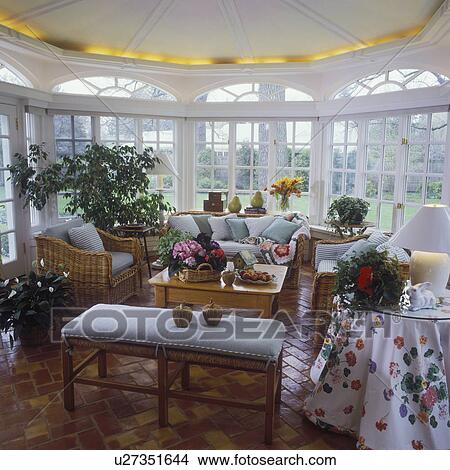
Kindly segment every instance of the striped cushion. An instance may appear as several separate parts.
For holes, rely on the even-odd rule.
[[[334,244],[324,244],[320,243],[316,245],[315,262],[315,269],[317,270],[320,262],[323,260],[336,260],[340,258],[355,242],[348,242],[350,243]]]
[[[391,244],[389,243],[383,243],[376,248],[376,251],[379,252],[386,251],[389,257],[393,258],[397,258],[398,261],[402,263],[409,263],[410,261],[410,257],[406,251],[402,248]]]
[[[380,231],[373,231],[375,232],[371,233],[367,240],[369,242],[374,244],[378,246],[379,245],[383,244],[389,241],[389,236],[386,235]]]
[[[323,260],[319,263],[317,271],[320,272],[334,272],[336,267],[337,267],[337,261],[333,260]]]
[[[103,243],[95,227],[90,223],[88,223],[80,227],[75,227],[69,230],[69,236],[71,244],[75,247],[83,250],[97,252],[101,252],[105,251]]]

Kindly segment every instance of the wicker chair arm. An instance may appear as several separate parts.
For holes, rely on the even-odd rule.
[[[86,282],[108,284],[112,285],[112,257],[110,253],[106,252],[93,252],[79,249],[71,245],[60,239],[44,235],[39,235],[35,237],[36,243],[37,268],[41,271],[49,269],[58,273],[69,272],[69,279]],[[44,268],[41,267],[40,262],[41,258],[44,262]]]
[[[128,237],[126,238],[118,237],[99,229],[96,229],[101,238],[106,251],[117,252],[124,252],[129,253],[133,255],[133,260],[134,264],[141,264],[143,256],[141,244],[137,238]]]

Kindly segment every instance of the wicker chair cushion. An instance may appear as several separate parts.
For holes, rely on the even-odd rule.
[[[318,266],[317,272],[321,273],[322,272],[335,272],[335,268],[337,267],[337,261],[335,260],[321,260]]]
[[[200,234],[200,230],[192,215],[188,214],[186,215],[180,215],[170,216],[168,220],[168,224],[171,228],[179,230],[190,233],[190,234],[195,237]]]
[[[133,255],[129,253],[123,252],[111,252],[112,258],[112,275],[115,276],[119,274],[133,265]]]
[[[352,259],[352,258],[356,258],[372,250],[376,249],[377,245],[375,243],[371,243],[367,240],[361,239],[355,242],[343,255],[341,255],[339,259],[343,261],[348,261]]]
[[[380,231],[373,231],[375,232],[371,233],[367,240],[368,242],[376,244],[377,246],[388,242],[390,238],[389,236]]]
[[[84,223],[81,218],[76,218],[66,222],[54,225],[46,228],[42,231],[43,235],[50,236],[64,241],[70,244],[69,230],[75,227],[81,227]]]
[[[82,338],[97,341],[118,341],[128,343],[136,343],[181,350],[192,351],[230,356],[234,357],[258,359],[266,361],[276,361],[281,351],[285,335],[285,327],[280,321],[268,319],[259,319],[231,315],[223,317],[218,327],[210,327],[206,325],[200,312],[194,312],[193,318],[188,328],[182,329],[176,327],[173,321],[171,309],[164,309],[100,304],[91,308],[67,324],[62,330],[62,338],[70,343],[70,338]]]
[[[69,230],[70,243],[75,247],[83,250],[95,252],[103,252],[105,251],[103,243],[96,229],[93,224],[89,223],[79,227],[75,227]]]
[[[410,257],[406,251],[402,248],[391,244],[392,243],[384,243],[377,246],[376,251],[378,252],[387,251],[389,257],[393,258],[397,258],[397,260],[401,263],[410,263]]]
[[[320,243],[316,245],[315,259],[315,263],[314,267],[317,271],[319,265],[322,260],[336,260],[340,258],[355,242],[347,242],[349,243],[335,244],[336,243],[330,244],[324,243]]]

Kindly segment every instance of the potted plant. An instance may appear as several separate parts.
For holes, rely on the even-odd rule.
[[[193,238],[189,233],[176,229],[170,229],[164,234],[160,236],[158,246],[158,258],[163,267],[168,267],[170,262],[170,261],[174,244],[181,241],[185,240],[189,240]]]
[[[205,281],[220,280],[222,271],[226,266],[227,260],[224,252],[216,241],[212,241],[210,237],[201,233],[194,239],[184,240],[174,243],[169,264],[169,276],[177,275],[182,280],[188,282],[200,282]]]
[[[53,308],[67,305],[70,300],[69,282],[67,278],[68,274],[62,276],[49,271],[43,275],[39,275],[32,270],[28,277],[24,276],[13,280],[7,280],[0,282],[0,331],[9,334],[11,347],[19,337],[23,346],[37,346],[46,343],[51,322],[51,313]]]
[[[342,305],[358,308],[363,308],[374,307],[382,305],[398,305],[403,291],[404,285],[401,275],[400,266],[396,257],[390,257],[386,251],[377,252],[374,248],[365,253],[354,257],[347,261],[338,261],[335,285],[334,294],[339,296]]]
[[[42,145],[31,145],[29,155],[15,154],[16,162],[8,167],[13,183],[18,186],[20,197],[24,197],[25,205],[32,203],[39,211],[44,208],[52,194],[65,193],[68,200],[65,210],[70,214],[80,214],[84,220],[92,222],[96,227],[105,230],[112,230],[116,225],[139,224],[159,228],[161,212],[175,210],[160,194],[150,193],[150,180],[146,172],[152,170],[159,161],[150,146],[139,154],[134,146],[115,146],[111,148],[104,145],[92,144],[81,154],[73,156],[63,156],[59,162],[48,164],[47,155]]]
[[[327,215],[327,223],[332,224],[337,222],[341,225],[357,225],[362,223],[367,215],[370,205],[368,202],[360,198],[343,195],[334,200],[329,207]]]

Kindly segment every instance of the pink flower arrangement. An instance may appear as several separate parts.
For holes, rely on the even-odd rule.
[[[172,276],[184,268],[188,268],[195,269],[201,264],[205,263],[210,264],[214,271],[221,271],[225,268],[227,260],[224,252],[216,241],[212,241],[211,238],[204,234],[199,234],[196,239],[192,240],[189,239],[180,241],[173,245],[169,266],[169,275]]]
[[[193,267],[196,265],[196,256],[202,257],[206,257],[206,251],[197,241],[193,240],[185,240],[176,243],[173,248],[172,256],[182,262],[188,266]]]

